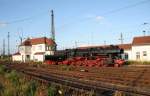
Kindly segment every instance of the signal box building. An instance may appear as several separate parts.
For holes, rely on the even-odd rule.
[[[12,60],[15,61],[19,61],[23,62],[30,61],[44,61],[45,59],[45,55],[53,55],[55,50],[56,50],[56,43],[51,39],[44,37],[40,38],[38,38],[28,39],[24,41],[20,46],[19,44],[19,51],[16,53],[12,55]]]

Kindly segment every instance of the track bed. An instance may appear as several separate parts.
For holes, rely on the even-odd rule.
[[[6,67],[9,68],[14,69],[25,73],[26,74],[33,76],[37,78],[43,79],[47,81],[52,81],[58,83],[66,84],[73,87],[79,87],[85,89],[92,89],[97,90],[101,89],[116,90],[132,93],[140,94],[145,95],[150,95],[150,67],[122,67],[118,68],[108,67],[94,68],[84,67],[66,66],[52,65],[40,67],[36,67],[30,66],[27,64],[8,64],[10,63],[4,65],[8,66]],[[62,68],[68,68],[66,67],[70,67],[70,70],[65,70]],[[87,71],[82,71],[81,73],[81,70],[85,70]]]

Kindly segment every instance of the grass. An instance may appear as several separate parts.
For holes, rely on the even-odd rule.
[[[129,65],[150,65],[150,61],[128,61],[124,64]]]
[[[33,80],[29,81],[22,75],[17,73],[15,70],[13,70],[9,72],[5,71],[5,68],[2,66],[0,66],[0,74],[1,72],[0,77],[0,96],[36,96],[35,93],[36,93],[36,89],[38,86],[37,87],[37,82]]]
[[[91,94],[93,94],[93,91],[89,92],[90,91],[86,92],[88,91],[83,92],[74,90],[64,85],[55,84],[51,83],[49,84],[45,83],[44,85],[44,83],[40,83],[39,81],[27,78],[26,76],[21,73],[18,73],[18,72],[14,70],[10,71],[7,71],[4,66],[0,65],[0,96],[65,96],[67,94],[72,94],[68,96],[95,96]],[[70,67],[71,68],[65,67],[61,69],[64,70],[74,70]],[[71,91],[73,90],[73,92]]]
[[[75,69],[71,66],[63,65],[59,68],[63,71],[73,71]]]

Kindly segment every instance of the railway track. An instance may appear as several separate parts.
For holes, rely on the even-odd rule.
[[[54,65],[44,68],[39,68],[28,66],[26,65],[28,64],[11,64],[8,63],[4,64],[8,69],[14,69],[18,71],[22,72],[27,75],[31,76],[34,78],[47,81],[48,82],[53,82],[62,84],[77,88],[81,89],[90,90],[94,90],[98,91],[103,90],[107,90],[116,91],[114,90],[122,91],[128,93],[133,93],[148,96],[150,96],[150,76],[149,78],[150,72],[150,68],[148,67],[130,67],[112,68],[84,68],[86,67],[80,68],[82,69],[86,69],[89,71],[87,72],[80,72],[80,69],[75,67],[73,71],[68,71],[60,70],[60,68],[58,65]]]

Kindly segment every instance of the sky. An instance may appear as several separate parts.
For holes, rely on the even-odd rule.
[[[24,40],[29,37],[30,38],[43,37],[45,36],[49,38],[51,34],[50,33],[51,15],[50,10],[54,9],[55,23],[56,41],[58,49],[71,48],[81,46],[101,45],[106,44],[120,44],[120,34],[123,34],[124,43],[131,43],[134,36],[143,36],[143,30],[146,30],[146,35],[150,35],[150,0],[0,0],[0,36],[1,34],[0,43],[0,54],[2,51],[4,38],[6,42],[6,54],[7,52],[7,33],[10,32],[10,47],[11,53],[17,52],[17,47],[20,42],[19,36],[24,37]]]

